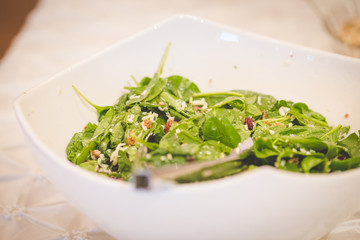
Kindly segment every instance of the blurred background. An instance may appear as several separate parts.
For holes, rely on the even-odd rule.
[[[37,0],[0,0],[0,59],[2,58],[10,44],[15,35],[20,31],[24,23],[29,12],[36,6]]]

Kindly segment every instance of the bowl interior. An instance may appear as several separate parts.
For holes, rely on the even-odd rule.
[[[360,85],[360,62],[354,59],[304,48],[269,39],[216,24],[185,16],[177,16],[146,31],[115,45],[95,56],[61,73],[23,95],[17,102],[31,131],[57,155],[65,159],[65,148],[73,133],[82,129],[88,121],[96,122],[96,112],[79,97],[72,88],[73,84],[93,102],[99,105],[112,105],[123,91],[123,87],[132,83],[131,76],[139,80],[145,76],[152,76],[157,69],[167,43],[173,43],[164,69],[163,76],[178,74],[189,78],[197,84],[202,91],[212,91],[236,89],[247,89],[269,94],[279,98],[308,103],[309,107],[325,115],[331,124],[351,125],[353,130],[360,129],[359,93]],[[344,114],[349,114],[349,118],[344,118]]]
[[[96,112],[78,96],[72,88],[73,84],[89,99],[97,105],[112,105],[121,94],[124,86],[131,84],[131,74],[138,80],[145,76],[152,76],[157,69],[166,46],[170,41],[172,45],[162,76],[175,74],[184,76],[195,82],[202,91],[217,91],[233,89],[246,89],[273,95],[278,98],[308,103],[309,107],[323,114],[331,125],[342,124],[351,126],[353,131],[360,129],[360,80],[360,60],[301,47],[274,40],[188,16],[176,16],[133,37],[129,38],[66,70],[27,92],[16,100],[15,107],[21,124],[40,157],[50,162],[46,166],[55,183],[76,206],[100,226],[118,238],[123,238],[127,234],[135,239],[149,238],[160,239],[190,239],[201,236],[205,239],[223,236],[226,228],[227,239],[238,239],[239,221],[245,239],[253,239],[254,234],[262,234],[262,239],[268,238],[270,232],[275,240],[278,232],[283,239],[313,239],[321,236],[358,205],[358,188],[354,180],[351,187],[341,187],[354,179],[347,176],[359,176],[358,171],[336,177],[322,178],[263,170],[249,172],[241,176],[202,184],[190,184],[185,187],[172,188],[168,191],[153,191],[148,194],[138,193],[128,186],[115,181],[101,179],[93,174],[83,175],[66,160],[65,149],[72,135],[83,128],[87,122],[96,122]],[[349,204],[333,208],[344,196],[349,196]],[[309,231],[317,222],[327,222],[320,230]],[[187,230],[172,236],[179,226],[185,222]],[[293,198],[296,208],[289,206],[284,212],[284,204],[288,204],[288,199]],[[156,227],[164,224],[164,219],[172,223],[160,231]],[[266,198],[274,204],[271,209],[262,200]],[[206,218],[209,208],[216,218]],[[255,211],[262,211],[257,218],[253,217]],[[269,224],[277,214],[276,224]],[[119,216],[126,220],[118,224]],[[114,207],[119,205],[136,207]],[[333,209],[328,219],[329,209]],[[239,211],[243,214],[232,214]],[[295,221],[289,222],[289,217]],[[343,116],[349,114],[348,119]]]

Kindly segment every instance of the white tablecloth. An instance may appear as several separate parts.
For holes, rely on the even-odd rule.
[[[169,0],[106,0],[102,1],[92,0],[41,0],[28,18],[24,27],[14,40],[10,49],[0,63],[0,239],[113,239],[74,209],[53,187],[43,174],[34,160],[26,143],[13,111],[12,104],[14,98],[26,90],[66,67],[105,48],[109,45],[151,26],[175,14],[188,14],[275,38],[327,51],[336,51],[337,41],[331,37],[325,28],[319,13],[324,14],[332,1],[326,0],[180,0],[173,1]],[[331,240],[360,239],[360,222],[357,215],[341,224],[322,239]]]

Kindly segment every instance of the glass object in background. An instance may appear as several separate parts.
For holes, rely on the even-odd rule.
[[[343,1],[338,1],[330,8],[328,12],[325,16],[325,24],[329,31],[338,41],[334,47],[336,52],[350,56],[355,57],[360,57],[360,0],[341,0]]]

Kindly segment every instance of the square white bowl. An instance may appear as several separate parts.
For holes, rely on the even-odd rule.
[[[350,125],[353,131],[360,129],[360,60],[306,48],[263,37],[193,17],[181,15],[171,18],[145,31],[125,40],[82,62],[62,72],[20,96],[14,104],[18,118],[36,158],[48,177],[70,202],[107,232],[120,239],[315,239],[320,237],[360,207],[360,169],[327,175],[311,175],[295,174],[266,167],[223,179],[203,183],[182,185],[159,185],[148,191],[136,191],[131,184],[106,178],[86,171],[72,164],[66,159],[65,148],[74,133],[81,130],[88,121],[96,122],[96,112],[82,101],[72,89],[73,84],[93,102],[99,105],[112,105],[121,94],[133,75],[138,79],[153,75],[157,68],[166,45],[171,41],[172,45],[162,76],[174,74],[183,75],[196,83],[202,91],[213,91],[235,89],[247,89],[269,94],[279,98],[308,103],[309,107],[322,113],[328,120],[330,125],[341,124]]]

